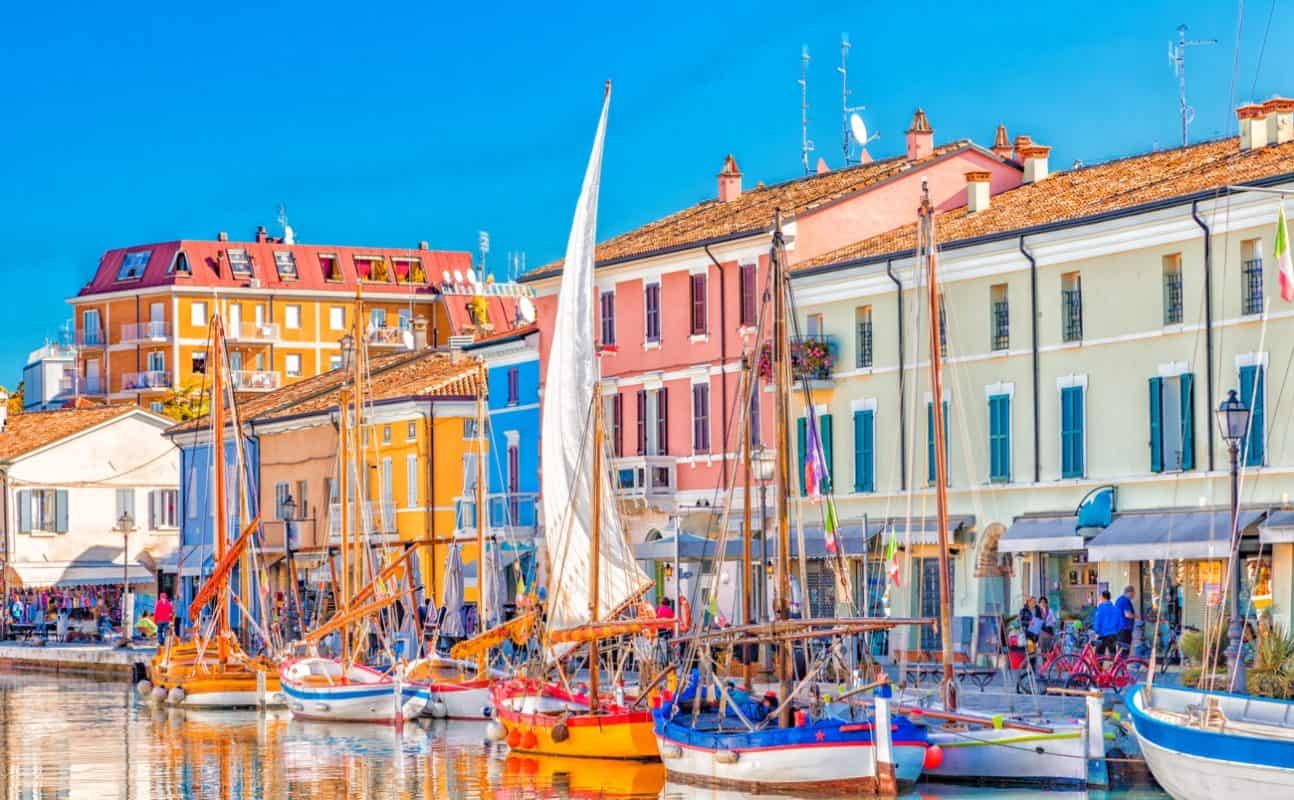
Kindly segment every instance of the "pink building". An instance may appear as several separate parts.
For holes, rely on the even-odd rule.
[[[1021,184],[1023,166],[1009,159],[1012,149],[1000,127],[993,150],[963,140],[937,145],[925,113],[918,109],[907,135],[905,154],[775,184],[743,189],[743,175],[730,154],[717,177],[717,196],[607,240],[597,246],[597,286],[600,293],[600,337],[605,348],[603,372],[608,394],[607,424],[634,542],[643,541],[654,530],[677,527],[704,536],[730,481],[741,487],[737,399],[743,355],[757,353],[756,330],[761,311],[774,211],[781,209],[791,261],[800,262],[913,221],[923,180],[942,211],[967,204],[968,173],[995,194]],[[521,279],[536,291],[541,363],[546,365],[561,261],[538,268]],[[751,418],[758,440],[770,441],[771,396],[761,392],[759,414]]]

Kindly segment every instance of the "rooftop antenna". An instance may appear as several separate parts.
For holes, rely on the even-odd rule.
[[[284,244],[291,245],[295,244],[294,229],[289,225],[285,204],[280,202],[278,209],[278,221],[281,225],[283,234],[282,239]]]
[[[478,232],[478,245],[481,255],[480,264],[481,270],[485,269],[486,257],[489,251],[490,242],[488,231],[482,230]]]
[[[1186,36],[1187,26],[1182,23],[1177,30],[1179,35],[1178,42],[1174,43],[1170,40],[1168,54],[1170,65],[1178,79],[1179,85],[1179,102],[1180,106],[1182,146],[1187,146],[1189,142],[1189,126],[1194,117],[1194,109],[1189,106],[1187,100],[1186,61],[1186,48],[1194,46],[1201,46],[1217,44],[1217,39],[1195,40],[1188,40]]]
[[[841,62],[837,70],[841,76],[842,146],[845,167],[860,160],[851,158],[852,146],[856,137],[853,136],[851,114],[856,116],[855,112],[863,110],[863,106],[853,107],[849,106],[849,97],[851,93],[847,83],[847,60],[851,46],[848,32],[842,32],[841,37]],[[858,142],[860,149],[865,146],[865,142]]]
[[[798,82],[801,89],[802,100],[801,105],[802,151],[802,165],[806,176],[810,174],[809,153],[815,149],[813,143],[808,137],[808,125],[809,119],[807,114],[809,106],[807,98],[807,71],[810,59],[808,44],[803,44],[801,58],[801,76]]]

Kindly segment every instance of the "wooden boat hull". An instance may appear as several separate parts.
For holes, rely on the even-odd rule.
[[[1147,765],[1164,790],[1178,800],[1214,800],[1225,797],[1251,797],[1266,800],[1294,800],[1294,703],[1192,690],[1154,688],[1152,704],[1148,704],[1141,685],[1128,693],[1129,712]],[[1185,712],[1188,706],[1213,700],[1233,723],[1200,728],[1158,711]],[[1240,725],[1233,722],[1243,714],[1248,715]],[[1263,726],[1271,729],[1269,736],[1261,736]]]
[[[505,727],[506,740],[513,752],[570,757],[586,757],[613,760],[656,761],[659,757],[650,711],[629,709],[610,705],[598,713],[589,713],[587,699],[570,695],[555,686],[542,686],[526,680],[495,683],[492,692],[495,718]]]
[[[508,755],[504,763],[504,772],[514,781],[544,796],[545,791],[559,785],[564,788],[565,796],[571,798],[659,798],[665,786],[665,768],[658,762],[611,761],[595,758],[530,755],[515,753]]]
[[[208,645],[199,658],[197,646],[192,642],[184,642],[173,647],[169,654],[158,653],[150,663],[148,671],[151,684],[167,691],[179,688],[183,693],[180,707],[195,709],[226,709],[286,706],[286,699],[281,690],[278,672],[268,661],[260,658],[250,658],[237,652],[232,660],[222,664],[216,657],[214,644]]]
[[[318,658],[305,658],[286,661],[280,669],[281,686],[292,716],[297,719],[336,722],[362,722],[392,724],[404,720],[405,687],[400,687],[388,676],[360,666],[353,666],[346,670],[335,660]]]

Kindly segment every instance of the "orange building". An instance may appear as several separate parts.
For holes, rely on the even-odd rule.
[[[296,244],[290,235],[273,239],[261,227],[252,242],[233,242],[222,232],[215,241],[182,240],[113,249],[104,254],[93,277],[70,302],[74,309],[77,350],[76,393],[113,402],[137,402],[158,409],[170,390],[189,386],[207,367],[208,323],[213,313],[222,315],[230,344],[234,387],[242,393],[265,393],[327,371],[340,363],[339,339],[352,327],[357,293],[362,291],[367,319],[363,326],[369,347],[376,351],[409,349],[414,317],[427,318],[431,346],[446,342],[453,328],[439,299],[444,278],[471,270],[470,253],[430,250],[425,242],[413,249],[400,249]]]

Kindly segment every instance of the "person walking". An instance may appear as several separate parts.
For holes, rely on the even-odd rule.
[[[168,635],[174,615],[174,609],[167,593],[161,592],[154,610],[153,620],[157,627],[157,637],[159,644],[164,643]]]
[[[1096,610],[1093,625],[1093,629],[1098,638],[1096,650],[1098,656],[1109,654],[1114,655],[1116,651],[1116,645],[1121,627],[1119,611],[1111,600],[1110,592],[1106,590],[1101,593],[1102,600]]]
[[[1135,591],[1133,586],[1128,585],[1115,603],[1115,607],[1118,612],[1120,627],[1117,634],[1119,648],[1127,653],[1131,651],[1133,633],[1137,620],[1137,616],[1133,602]]]

